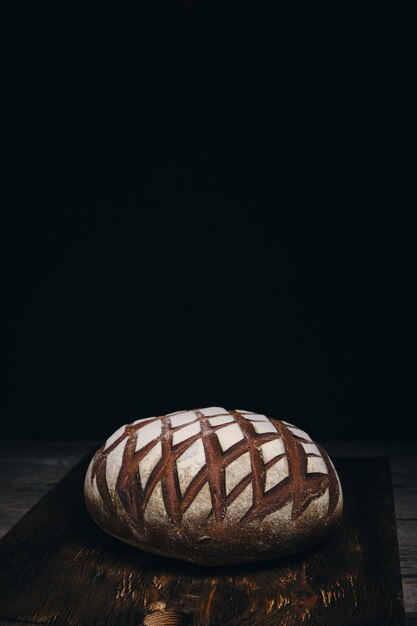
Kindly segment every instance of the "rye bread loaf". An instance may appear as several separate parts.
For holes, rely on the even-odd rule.
[[[146,551],[208,565],[218,565],[267,559],[302,550],[323,539],[338,522],[342,513],[342,492],[339,479],[331,460],[323,449],[312,441],[308,434],[290,423],[243,410],[228,411],[222,408],[212,407],[205,409],[182,411],[162,416],[138,420],[117,430],[96,453],[89,466],[85,480],[85,496],[88,509],[99,526],[116,537]]]

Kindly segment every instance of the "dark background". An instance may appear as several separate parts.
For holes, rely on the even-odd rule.
[[[413,56],[408,48],[404,18],[370,10],[368,14],[304,15],[290,25],[285,18],[243,11],[230,16],[184,5],[163,4],[152,14],[114,16],[41,13],[39,7],[3,19],[0,122],[1,170],[0,190],[2,283],[1,436],[19,438],[103,438],[128,420],[207,404],[249,409],[292,420],[318,438],[395,439],[415,437],[416,317],[414,198],[410,181],[414,172],[413,121],[415,112]]]

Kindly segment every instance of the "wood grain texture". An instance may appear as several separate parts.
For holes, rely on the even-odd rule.
[[[42,442],[8,441],[0,443],[0,538],[11,528],[19,519],[62,479],[75,464],[96,445],[95,442]]]
[[[397,523],[401,569],[403,580],[404,601],[407,613],[417,615],[417,442],[324,442],[323,445],[330,455],[334,457],[345,455],[352,457],[364,457],[387,456],[390,462]]]
[[[195,625],[224,624],[312,624],[397,626],[405,623],[400,593],[401,587],[388,463],[381,459],[351,461],[339,459],[336,464],[344,486],[346,504],[344,522],[339,532],[324,543],[300,555],[256,565],[223,569],[204,568],[143,553],[119,542],[98,529],[87,514],[82,495],[82,482],[87,464],[85,459],[0,541],[0,623],[67,624],[160,624],[191,623]]]

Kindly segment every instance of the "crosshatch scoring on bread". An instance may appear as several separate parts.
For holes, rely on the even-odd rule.
[[[263,559],[299,550],[318,541],[339,521],[342,511],[342,492],[338,476],[329,457],[304,431],[289,423],[249,411],[210,407],[137,420],[118,429],[95,455],[89,467],[85,482],[85,496],[90,513],[101,527],[123,540],[149,551],[194,561],[216,564]]]

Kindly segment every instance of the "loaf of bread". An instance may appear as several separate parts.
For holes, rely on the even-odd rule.
[[[312,441],[308,434],[290,423],[248,411],[211,407],[203,409],[182,411],[163,416],[141,419],[118,429],[97,452],[90,463],[85,480],[85,496],[88,509],[99,526],[110,534],[145,551],[208,565],[216,565],[263,560],[299,551],[323,539],[341,518],[343,503],[341,485],[333,464],[325,451]]]

